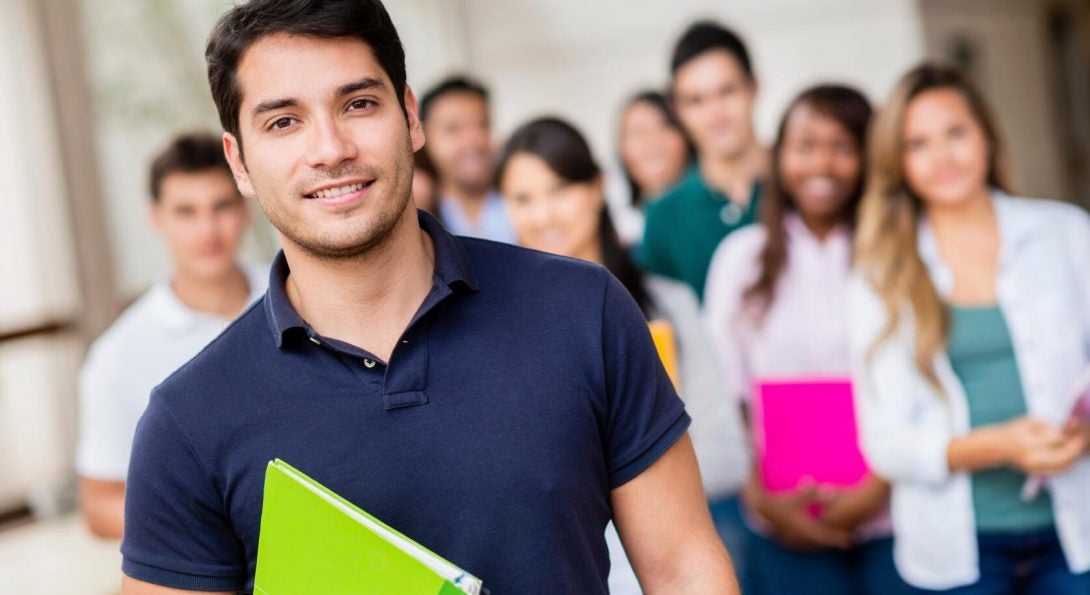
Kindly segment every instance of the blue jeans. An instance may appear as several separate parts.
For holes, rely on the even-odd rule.
[[[847,550],[800,551],[787,548],[769,538],[751,531],[748,549],[755,586],[762,595],[899,595],[912,593],[910,587],[902,581],[894,566],[891,538],[876,539],[861,543]]]
[[[1090,572],[1075,575],[1069,570],[1055,530],[1051,528],[1046,530],[1027,533],[988,533],[978,534],[980,579],[974,584],[943,591],[915,590],[916,593],[939,593],[956,595],[1090,595]]]

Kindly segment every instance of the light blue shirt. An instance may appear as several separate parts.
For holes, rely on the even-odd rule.
[[[515,234],[509,219],[501,196],[496,191],[490,191],[485,197],[480,219],[476,225],[470,222],[461,204],[454,198],[447,196],[440,197],[439,210],[443,225],[454,235],[472,237],[514,244],[515,240]]]

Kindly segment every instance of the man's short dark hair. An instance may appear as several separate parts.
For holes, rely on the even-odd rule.
[[[717,23],[710,21],[700,21],[690,26],[682,35],[676,45],[672,57],[670,67],[672,76],[676,76],[679,69],[692,60],[708,51],[715,50],[723,50],[736,59],[748,79],[753,79],[752,66],[748,51],[743,41],[736,33]]]
[[[283,34],[326,39],[351,37],[361,40],[370,47],[379,64],[390,78],[401,108],[405,112],[404,94],[406,85],[405,54],[397,30],[380,0],[252,0],[233,8],[221,17],[210,35],[205,54],[211,91],[223,128],[241,142],[239,134],[239,112],[242,99],[237,77],[237,68],[244,53],[253,44],[268,35]]]
[[[212,134],[200,132],[183,134],[176,137],[154,158],[150,167],[149,186],[152,202],[159,202],[163,182],[167,176],[177,173],[194,173],[212,170],[221,170],[228,176],[233,175],[225,157],[221,138]]]
[[[419,103],[419,115],[422,122],[426,120],[431,108],[438,99],[445,95],[456,93],[470,93],[479,96],[486,104],[489,100],[489,93],[485,86],[479,82],[463,75],[457,75],[445,79],[429,89],[422,97]]]

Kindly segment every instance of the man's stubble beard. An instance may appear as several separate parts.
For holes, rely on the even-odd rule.
[[[258,201],[270,222],[284,238],[315,260],[336,262],[357,259],[375,251],[388,241],[411,200],[411,184],[413,172],[411,146],[406,136],[405,152],[401,155],[392,181],[394,185],[383,197],[377,194],[365,197],[364,201],[377,201],[380,207],[373,217],[359,221],[360,231],[352,234],[352,242],[340,241],[319,229],[307,230],[291,219],[290,215],[270,206],[258,196]],[[392,180],[376,175],[380,170],[352,166],[328,171],[323,177],[335,179],[352,175],[376,179],[370,190],[383,190],[378,185]],[[300,196],[301,192],[293,190],[293,196]]]

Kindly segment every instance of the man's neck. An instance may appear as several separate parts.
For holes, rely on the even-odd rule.
[[[237,264],[222,275],[210,278],[186,273],[180,267],[172,279],[170,286],[173,293],[185,306],[194,311],[211,314],[227,318],[236,318],[249,302],[251,291],[247,277]]]
[[[356,259],[334,261],[318,258],[285,241],[284,252],[291,271],[286,282],[286,294],[299,315],[321,335],[343,341],[358,347],[388,362],[399,339],[431,289],[435,263],[435,248],[430,236],[418,226],[415,209],[408,209],[382,244]]]
[[[746,207],[751,199],[752,187],[756,180],[766,175],[769,165],[769,153],[754,141],[745,149],[734,155],[707,154],[701,153],[699,161],[700,173],[709,186],[725,194],[731,201]]]
[[[474,228],[480,227],[489,188],[471,188],[461,185],[448,182],[442,185],[442,195],[448,199],[456,202],[461,208],[469,224]]]

